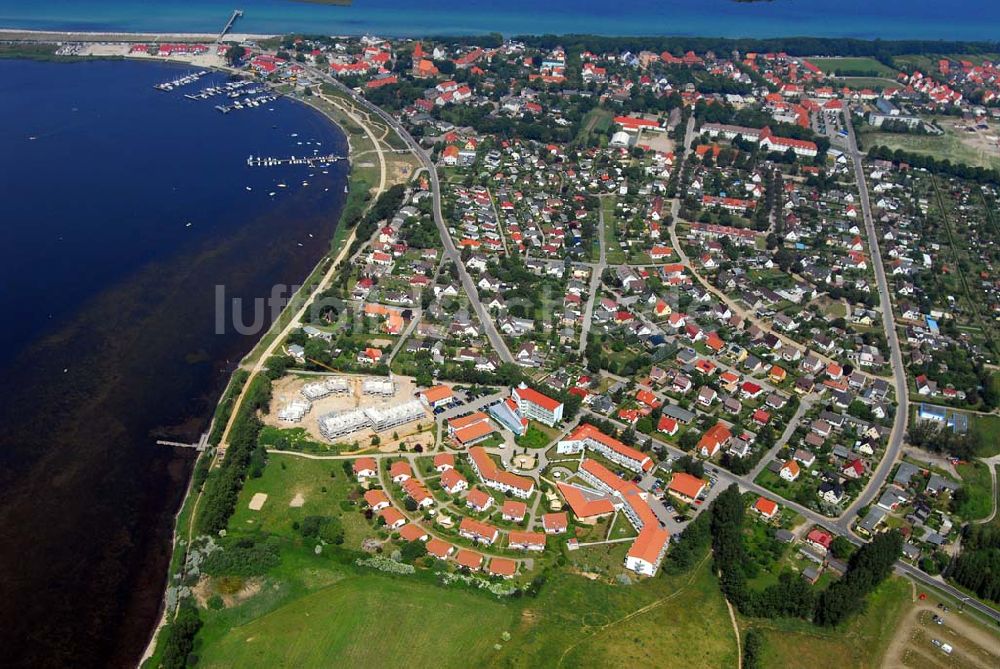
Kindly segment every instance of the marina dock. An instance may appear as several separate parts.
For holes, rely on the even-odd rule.
[[[249,156],[247,160],[247,165],[253,167],[266,167],[288,165],[303,165],[311,167],[320,166],[333,163],[339,160],[345,160],[347,156],[340,156],[332,154],[326,155],[319,155],[298,157],[294,156],[287,158],[281,158],[258,156]]]

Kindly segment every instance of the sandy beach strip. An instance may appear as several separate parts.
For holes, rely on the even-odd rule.
[[[29,30],[0,28],[0,41],[66,42],[153,42],[157,43],[170,42],[199,42],[214,41],[219,37],[218,33],[128,33],[53,31]],[[257,34],[232,32],[225,35],[224,41],[240,42],[273,38],[279,35]]]

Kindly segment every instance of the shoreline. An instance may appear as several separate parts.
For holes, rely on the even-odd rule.
[[[58,41],[81,42],[161,42],[165,41],[178,42],[189,42],[216,41],[219,37],[218,33],[154,32],[118,32],[96,31],[62,31],[4,28],[0,27],[0,41],[30,41],[47,42]],[[271,39],[282,36],[278,34],[265,34],[229,32],[222,41],[238,41]]]
[[[299,306],[297,300],[304,299],[303,306],[309,305],[309,279],[318,274],[332,273],[337,265],[342,262],[354,239],[353,231],[346,235],[342,234],[343,214],[342,210],[335,229],[330,248],[317,262],[305,277],[302,285],[296,293],[292,295],[267,330],[263,331],[246,355],[240,359],[231,372],[218,400],[215,404],[212,418],[207,429],[209,435],[214,429],[219,407],[226,398],[238,372],[252,359],[259,355],[263,361],[267,357],[257,351],[265,340],[280,333],[287,325],[282,318]],[[200,453],[194,462],[180,504],[175,512],[170,549],[171,557],[168,572],[164,575],[162,593],[160,599],[160,613],[136,666],[141,667],[156,654],[159,635],[168,623],[167,594],[177,552],[181,518],[187,513],[191,513],[190,522],[194,522],[194,514],[201,491],[192,497],[195,469],[203,457],[211,457],[210,469],[218,453],[217,443],[211,456],[206,452]],[[294,96],[285,96],[313,110],[344,134],[348,147],[348,164],[352,165],[355,150],[350,141],[350,134],[331,116],[314,104]],[[235,415],[243,398],[242,393],[233,399],[231,416]],[[238,71],[223,67],[214,67],[215,70],[232,74]],[[346,184],[350,187],[353,170],[349,170]],[[326,262],[330,263],[328,272],[321,271]],[[249,378],[243,384],[243,388],[249,387]],[[333,246],[333,242],[339,242],[338,246]],[[193,500],[194,506],[189,507]]]

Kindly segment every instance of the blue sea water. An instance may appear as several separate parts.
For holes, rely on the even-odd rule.
[[[343,202],[348,165],[344,160],[323,171],[306,167],[253,168],[246,165],[247,155],[294,156],[347,153],[346,136],[317,112],[288,98],[224,115],[213,109],[221,100],[188,100],[183,95],[226,80],[214,73],[178,92],[158,92],[152,85],[187,74],[188,68],[130,61],[94,61],[69,64],[0,59],[0,380],[0,568],[4,573],[0,611],[0,644],[3,666],[126,666],[135,661],[155,620],[166,572],[173,515],[187,482],[192,453],[155,445],[156,438],[192,441],[205,429],[222,386],[236,362],[257,340],[230,327],[217,332],[216,285],[246,301],[270,296],[272,285],[301,283],[328,248]]]
[[[501,32],[507,35],[584,33],[610,35],[678,35],[760,37],[800,35],[834,37],[996,40],[1000,16],[1000,4],[994,0],[838,0],[832,3],[815,0],[774,0],[767,2],[736,2],[732,0],[648,0],[644,2],[609,2],[605,0],[505,0],[356,0],[349,6],[290,0],[182,0],[147,2],[137,0],[0,0],[0,27],[53,30],[218,32],[234,7],[245,9],[245,17],[235,26],[237,31],[264,33],[307,32],[342,35],[368,33],[407,36]]]
[[[0,330],[0,364],[40,332],[72,313],[83,301],[150,262],[165,261],[235,232],[252,219],[274,218],[266,243],[286,246],[292,253],[314,258],[331,234],[329,220],[309,237],[285,228],[281,218],[337,209],[341,201],[346,162],[310,178],[304,168],[252,168],[245,165],[248,154],[285,156],[346,151],[342,135],[316,112],[283,98],[262,107],[222,115],[213,106],[230,100],[192,101],[182,96],[225,80],[216,73],[173,93],[157,92],[152,84],[181,77],[191,68],[132,62],[57,64],[0,60],[0,217],[4,244],[0,244],[0,284],[6,288],[0,306],[11,325]],[[276,187],[283,180],[290,188]]]

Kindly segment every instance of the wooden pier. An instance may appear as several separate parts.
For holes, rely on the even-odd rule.
[[[231,16],[217,38],[217,42],[221,42],[225,35],[231,30],[237,19],[243,16],[243,11],[240,9],[234,9]]]
[[[198,442],[194,443],[187,443],[165,440],[156,440],[157,445],[181,448],[193,449],[199,452],[205,451],[208,447],[208,432],[202,434]]]

